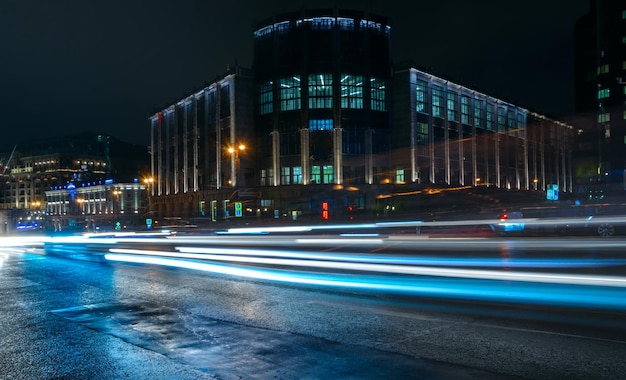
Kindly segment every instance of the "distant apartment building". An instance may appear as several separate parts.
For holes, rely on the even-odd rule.
[[[411,67],[395,69],[391,61],[391,28],[386,17],[362,11],[334,9],[286,12],[258,23],[254,35],[254,59],[252,71],[236,67],[201,90],[150,116],[153,187],[152,203],[158,216],[188,218],[205,217],[216,220],[239,214],[273,217],[319,215],[324,207],[339,216],[352,209],[371,210],[388,207],[390,192],[430,187],[487,186],[504,189],[545,190],[548,185],[558,185],[562,191],[571,191],[573,130],[571,126]]]
[[[591,0],[589,13],[578,20],[575,29],[575,81],[576,119],[574,123],[580,131],[577,149],[577,159],[575,163],[575,177],[578,187],[601,188],[607,186],[614,189],[626,190],[626,5],[623,1],[605,0]]]

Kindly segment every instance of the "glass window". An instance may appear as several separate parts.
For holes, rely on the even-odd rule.
[[[333,120],[331,119],[311,119],[313,120],[309,120],[309,129],[312,130],[332,130],[333,128]]]
[[[260,174],[260,185],[262,186],[266,186],[267,184],[267,173],[265,169],[261,169]]]
[[[508,109],[507,114],[507,126],[509,135],[511,136],[515,135],[516,130],[515,125],[515,116],[514,111]]]
[[[461,121],[462,123],[467,125],[471,125],[470,116],[470,98],[467,96],[462,96],[461,99]]]
[[[484,128],[483,122],[482,109],[482,101],[477,99],[474,99],[473,103],[474,115],[474,126],[477,128]]]
[[[290,173],[290,167],[282,167],[281,170],[281,184],[285,185],[289,185],[290,183],[291,178]]]
[[[442,88],[437,86],[433,86],[432,91],[432,114],[434,117],[438,117],[442,118],[443,116],[443,90]]]
[[[349,75],[343,75],[341,81],[341,107],[344,108],[359,109],[363,109],[363,76]]]
[[[491,104],[487,104],[486,107],[486,120],[487,130],[492,131],[494,130],[494,122],[493,124],[494,118],[493,113],[493,107],[495,107]]]
[[[604,65],[598,67],[597,70],[597,75],[599,75],[604,74],[609,72],[609,66],[608,64],[604,64]]]
[[[312,166],[311,169],[311,183],[314,184],[320,184],[321,182],[321,167],[319,166]]]
[[[610,113],[603,113],[598,115],[598,121],[599,123],[610,122]]]
[[[230,116],[230,86],[227,84],[221,86],[220,91],[220,118],[225,118]]]
[[[517,115],[517,124],[518,136],[521,140],[526,138],[526,114],[521,112],[520,111]]]
[[[317,30],[328,30],[332,29],[333,25],[334,25],[335,19],[334,17],[316,17],[311,19],[311,21],[312,29]]]
[[[506,116],[505,109],[502,107],[498,107],[497,113],[498,112],[497,116],[497,120],[498,132],[502,132],[505,131],[505,114]]]
[[[427,145],[429,140],[429,127],[428,123],[422,123],[418,122],[416,126],[416,130],[417,144],[422,145]]]
[[[290,78],[284,78],[280,80],[280,93],[281,111],[297,110],[301,108],[301,91],[300,80],[299,76],[294,76]]]
[[[447,106],[447,116],[448,120],[453,121],[458,121],[457,102],[457,93],[453,92],[447,92],[446,94]]]
[[[396,169],[395,182],[398,183],[405,183],[405,170],[403,169]]]
[[[354,20],[355,19],[338,17],[337,20],[338,26],[339,24],[340,29],[345,30],[354,30]]]
[[[377,111],[381,111],[385,112],[387,110],[386,105],[386,83],[384,80],[376,78],[371,78],[371,110]]]
[[[427,86],[427,82],[418,80],[416,84],[416,111],[422,113],[428,113],[427,94],[428,89]]]
[[[601,99],[608,98],[610,95],[610,89],[607,88],[605,89],[598,90],[597,99]]]
[[[331,165],[324,165],[323,168],[323,183],[326,184],[332,184],[334,180],[334,167]]]
[[[274,28],[277,33],[282,34],[286,33],[289,31],[290,27],[290,22],[288,21],[284,21],[282,22],[281,22],[274,24]]]
[[[302,174],[302,167],[294,167],[292,168],[293,180],[293,184],[302,184],[302,179],[303,181]]]
[[[309,76],[308,82],[309,86],[308,95],[309,93],[309,108],[332,108],[332,74],[314,74]]]
[[[259,112],[261,115],[268,114],[273,112],[273,93],[272,88],[274,83],[270,81],[265,83],[260,86],[259,93]]]

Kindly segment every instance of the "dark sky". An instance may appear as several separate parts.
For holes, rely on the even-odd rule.
[[[390,17],[394,62],[409,61],[458,83],[555,118],[565,117],[573,111],[573,29],[575,21],[588,11],[588,0],[532,0],[516,1],[467,0],[307,1],[268,0],[262,1],[128,0],[124,1],[48,0],[1,0],[0,5],[0,119],[2,135],[1,146],[6,147],[32,137],[45,137],[85,131],[108,133],[125,141],[143,144],[149,143],[149,116],[196,90],[225,72],[227,65],[237,62],[249,68],[252,63],[252,34],[256,22],[277,13],[307,7],[340,7],[369,10]]]

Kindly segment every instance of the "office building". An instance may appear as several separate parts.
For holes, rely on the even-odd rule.
[[[152,170],[155,180],[151,195],[155,213],[161,217],[216,220],[240,216],[299,219],[329,214],[341,219],[356,209],[377,214],[389,207],[390,193],[430,187],[488,186],[493,188],[523,190],[545,190],[549,185],[571,192],[573,130],[571,126],[449,81],[413,67],[395,68],[391,61],[391,27],[387,18],[366,11],[319,9],[284,13],[258,23],[254,33],[253,69],[249,70],[236,66],[201,90],[158,112],[150,118]]]

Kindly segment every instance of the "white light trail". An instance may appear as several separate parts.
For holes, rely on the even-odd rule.
[[[262,257],[246,257],[227,255],[181,253],[161,251],[129,249],[109,249],[111,253],[169,257],[202,260],[208,260],[254,264],[274,265],[294,267],[309,267],[339,270],[345,270],[410,275],[463,278],[508,281],[516,281],[578,285],[626,287],[626,277],[578,275],[570,274],[557,274],[522,272],[506,272],[490,270],[483,270],[452,268],[445,268],[418,266],[387,264],[340,262]]]

